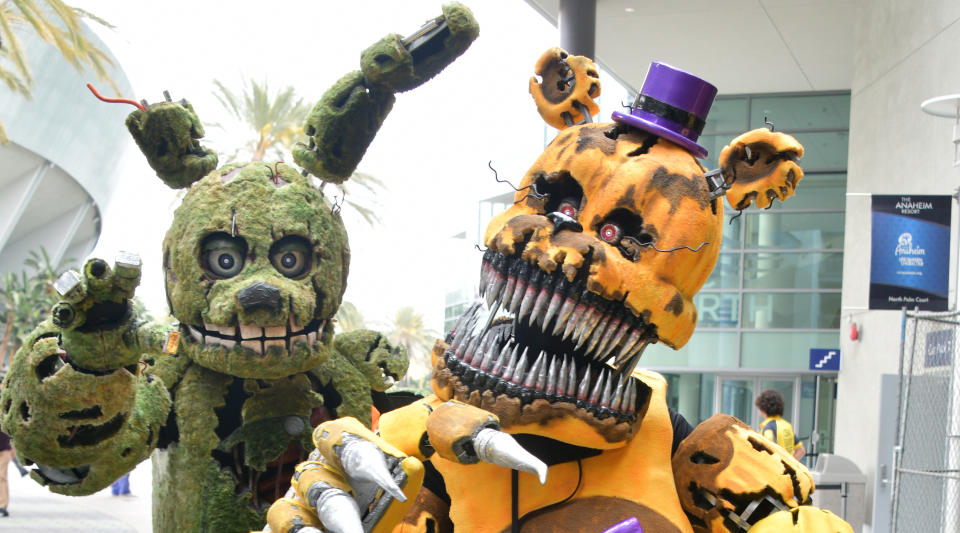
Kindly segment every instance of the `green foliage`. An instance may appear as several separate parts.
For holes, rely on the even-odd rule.
[[[62,260],[58,265],[54,265],[45,249],[41,248],[39,252],[31,251],[30,256],[24,263],[26,268],[19,273],[5,273],[0,281],[0,316],[2,320],[3,335],[0,341],[0,365],[8,360],[7,354],[12,354],[18,349],[31,331],[48,316],[51,308],[60,299],[51,285],[73,260],[69,259]]]
[[[241,160],[260,161],[269,155],[279,160],[292,161],[291,151],[296,142],[305,140],[302,123],[312,107],[298,96],[293,86],[288,86],[274,93],[270,91],[266,81],[245,80],[241,92],[237,93],[218,80],[214,80],[214,95],[225,109],[242,125],[242,129],[250,136],[243,147],[226,157],[227,164]],[[376,213],[375,197],[385,191],[384,183],[374,176],[355,171],[348,179],[352,186],[347,186],[346,182],[337,184],[339,203],[345,203],[350,206],[371,226],[381,222]],[[222,124],[213,125],[224,129]]]
[[[351,302],[343,301],[340,306],[335,316],[336,322],[336,335],[359,330],[366,329],[365,321],[361,312]]]
[[[439,333],[425,326],[422,313],[416,312],[412,306],[406,306],[397,310],[396,314],[385,335],[391,343],[405,347],[410,361],[407,376],[398,382],[397,387],[416,390],[429,389],[429,377],[431,370],[430,353]]]
[[[83,10],[71,7],[59,0],[0,0],[0,80],[8,89],[30,99],[34,80],[24,50],[17,33],[21,31],[31,31],[48,43],[55,46],[67,62],[81,73],[89,68],[99,79],[108,83],[116,94],[120,92],[106,70],[114,64],[105,52],[86,37],[81,19],[88,19],[108,27],[112,27],[105,21]],[[8,142],[3,126],[0,121],[0,143]]]

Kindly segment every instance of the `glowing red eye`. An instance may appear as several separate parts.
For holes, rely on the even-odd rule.
[[[604,223],[600,229],[599,234],[602,239],[607,242],[615,242],[619,240],[621,236],[622,232],[619,226],[615,224],[611,223]]]
[[[576,218],[577,213],[577,209],[572,201],[564,201],[558,206],[557,211],[571,218]]]

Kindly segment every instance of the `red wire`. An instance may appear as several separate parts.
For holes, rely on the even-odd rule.
[[[145,107],[140,103],[133,100],[120,98],[108,98],[101,95],[89,82],[86,86],[94,95],[96,97],[102,101],[112,103],[126,103],[134,106],[138,108],[142,111],[145,111]]]

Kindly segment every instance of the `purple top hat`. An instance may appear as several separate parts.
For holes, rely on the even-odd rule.
[[[611,116],[614,121],[644,130],[667,139],[680,145],[700,158],[705,158],[708,154],[707,150],[695,142],[701,134],[708,114],[717,92],[717,87],[702,79],[665,63],[654,61],[650,66],[639,95],[631,109],[630,115],[615,110]]]

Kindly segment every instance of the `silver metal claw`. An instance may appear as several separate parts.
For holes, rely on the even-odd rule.
[[[541,485],[545,484],[547,473],[547,465],[525,450],[513,437],[506,433],[490,428],[484,428],[473,439],[473,443],[478,456],[482,461],[493,464],[537,475]]]
[[[373,443],[364,439],[346,433],[343,437],[343,447],[340,453],[340,462],[346,475],[351,478],[375,484],[399,501],[404,502],[407,498],[395,481],[385,461],[383,452]]]

